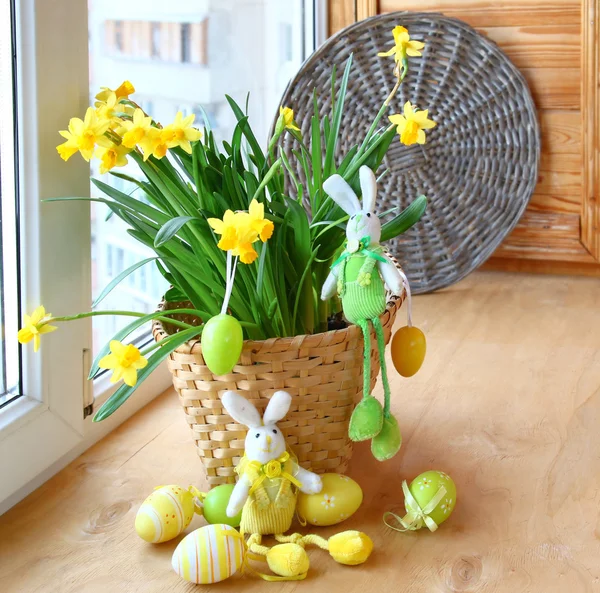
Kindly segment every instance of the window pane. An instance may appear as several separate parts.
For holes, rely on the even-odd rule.
[[[130,80],[137,89],[133,99],[156,120],[164,124],[171,122],[179,110],[185,115],[194,113],[201,128],[203,108],[218,140],[230,139],[236,122],[225,98],[228,93],[241,105],[245,105],[246,95],[250,92],[249,117],[257,136],[264,144],[281,95],[304,58],[304,23],[303,0],[170,0],[131,0],[124,2],[109,0],[89,0],[90,56],[90,89],[92,98],[101,86],[115,89],[125,80]],[[102,205],[93,204],[92,209],[94,296],[127,267],[154,254],[128,235],[124,224],[114,216],[106,220],[108,213]],[[156,266],[152,263],[138,269],[103,301],[101,308],[124,309],[152,312],[167,287]],[[110,340],[115,330],[129,322],[129,318],[119,318],[117,325],[108,317],[95,317],[94,322],[94,347],[95,351]],[[131,192],[130,185],[111,175],[100,176],[97,163],[92,163],[92,174],[120,189]],[[134,164],[117,170],[133,177],[139,176]],[[92,195],[100,195],[93,185]]]
[[[0,205],[0,341],[0,407],[20,394],[20,366],[19,349],[16,337],[18,329],[19,312],[17,228],[16,153],[16,106],[14,94],[14,88],[11,3],[3,3],[0,9]]]

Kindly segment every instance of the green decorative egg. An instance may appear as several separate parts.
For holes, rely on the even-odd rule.
[[[321,474],[323,487],[320,493],[310,495],[302,493],[298,494],[297,508],[299,516],[311,525],[320,526],[327,526],[339,523],[350,517],[360,506],[364,497],[359,485],[349,477],[335,473]]]
[[[232,518],[227,516],[226,511],[232,492],[234,488],[234,484],[224,484],[214,488],[207,493],[203,501],[203,514],[206,520],[210,524],[225,524],[235,528],[239,527],[241,520],[241,512],[236,516]]]
[[[410,492],[422,510],[424,510],[437,493],[442,486],[445,488],[446,492],[434,509],[427,515],[439,526],[451,515],[456,503],[456,487],[449,475],[441,471],[432,470],[423,473],[417,477],[410,483],[409,488]],[[409,505],[405,506],[408,514],[410,511]]]
[[[242,328],[238,320],[228,314],[220,314],[209,319],[204,326],[201,337],[202,354],[205,362],[211,372],[218,376],[230,373],[240,357],[243,345],[243,333]]]

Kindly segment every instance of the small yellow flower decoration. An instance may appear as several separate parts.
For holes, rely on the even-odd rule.
[[[407,29],[402,26],[396,26],[392,31],[395,45],[389,50],[385,52],[379,52],[377,55],[381,57],[394,56],[395,62],[402,62],[407,56],[414,57],[418,57],[422,55],[420,50],[424,48],[424,43],[419,41],[411,40]]]
[[[428,118],[428,110],[418,111],[413,107],[409,100],[404,104],[403,115],[397,114],[389,116],[390,122],[396,126],[397,133],[400,135],[400,142],[408,146],[415,144],[425,144],[426,140],[426,136],[424,130],[434,128],[437,124]]]
[[[227,210],[224,215],[223,220],[215,218],[208,219],[208,223],[221,238],[217,246],[224,251],[233,250],[236,246],[238,241],[237,236],[236,214],[232,210]]]
[[[195,117],[193,113],[184,118],[182,112],[179,111],[176,115],[175,120],[172,124],[167,125],[162,132],[162,138],[169,148],[179,146],[189,154],[193,153],[190,142],[198,141],[202,136],[202,132],[192,127]]]
[[[93,156],[96,144],[107,146],[111,143],[104,135],[110,126],[110,120],[105,118],[99,118],[95,110],[91,107],[88,107],[84,120],[77,118],[72,118],[69,123],[68,130],[64,130],[59,132],[67,141],[57,147],[57,150],[62,159],[66,161],[78,151],[87,162]]]
[[[264,218],[264,204],[259,202],[256,200],[252,200],[249,209],[250,225],[258,234],[262,242],[267,241],[272,236],[274,229],[274,225],[272,221]]]
[[[29,343],[33,338],[34,344],[34,352],[38,352],[40,345],[40,335],[50,333],[56,330],[56,326],[47,325],[52,319],[51,313],[46,313],[44,306],[40,306],[35,309],[31,315],[24,315],[24,327],[19,330],[18,335],[18,339],[19,343],[24,344]]]
[[[276,459],[272,459],[265,464],[262,468],[264,474],[267,478],[272,479],[278,478],[282,472],[282,464]]]
[[[137,381],[137,370],[142,369],[147,366],[148,361],[141,353],[138,348],[131,344],[125,345],[117,340],[110,341],[110,349],[111,353],[103,357],[98,363],[100,368],[109,369],[113,370],[113,374],[110,382],[115,383],[122,379],[129,386],[134,386]]]
[[[294,119],[294,112],[291,108],[287,107],[280,106],[280,117],[283,116],[283,124],[285,129],[293,130],[300,132],[300,130],[297,125]]]

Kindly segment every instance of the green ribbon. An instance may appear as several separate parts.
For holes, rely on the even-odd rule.
[[[362,253],[367,257],[370,257],[379,261],[386,263],[389,261],[383,257],[376,252],[368,249],[370,242],[370,236],[364,236],[359,242],[357,250],[351,252],[347,250],[348,241],[346,241],[346,248],[337,260],[332,263],[331,267],[332,269],[348,258],[355,254]]]
[[[405,498],[406,515],[402,518],[395,514],[389,511],[383,514],[383,522],[390,528],[400,532],[412,531],[421,529],[425,524],[431,532],[435,532],[439,527],[429,515],[438,505],[448,492],[442,484],[432,499],[422,508],[419,505],[410,491],[407,482],[403,480],[402,487]],[[393,517],[403,527],[401,528],[390,524],[387,520],[388,515]]]

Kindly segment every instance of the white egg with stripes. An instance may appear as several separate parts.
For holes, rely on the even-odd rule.
[[[192,520],[195,510],[195,496],[189,489],[174,485],[158,487],[144,502],[138,511],[135,522],[135,530],[141,538],[150,543],[161,543],[173,539],[182,533],[188,526]]]
[[[239,570],[243,562],[244,552],[243,537],[237,530],[227,524],[213,524],[197,529],[183,538],[174,551],[172,558],[172,565],[175,572],[181,577],[190,582],[198,584],[210,584],[219,582],[228,578]]]

